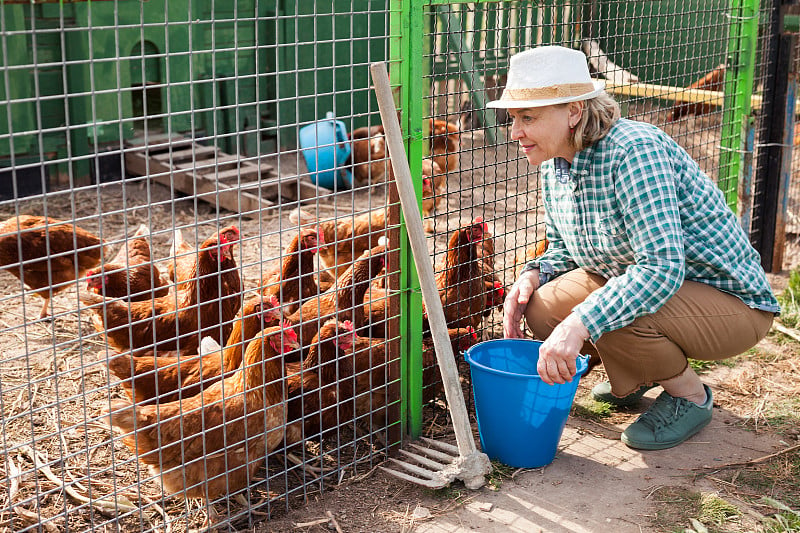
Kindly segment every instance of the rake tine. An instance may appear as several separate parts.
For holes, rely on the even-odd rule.
[[[432,449],[417,445],[413,443],[409,443],[409,447],[411,447],[433,458],[449,463],[453,461],[456,457],[447,454],[437,450]]]
[[[396,459],[390,458],[389,460],[396,465],[401,467],[407,470],[424,478],[435,480],[441,478],[440,472],[436,471],[432,471],[414,464],[402,461]]]
[[[424,437],[420,437],[419,441],[420,440],[429,444],[430,446],[437,447],[442,450],[449,452],[453,455],[459,455],[459,450],[457,446],[444,442],[439,441]]]
[[[418,462],[424,466],[437,470],[439,470],[447,466],[446,464],[439,463],[421,455],[406,451],[406,450],[401,449],[397,451],[406,456],[414,459]]]
[[[437,482],[432,480],[421,479],[383,466],[379,466],[380,469],[391,475],[404,480],[434,489],[439,489],[449,484],[443,480]]]

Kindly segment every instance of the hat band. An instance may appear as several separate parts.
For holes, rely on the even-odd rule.
[[[505,89],[500,100],[518,100],[518,101],[556,98],[580,96],[595,91],[595,86],[591,83],[573,83],[537,88]]]

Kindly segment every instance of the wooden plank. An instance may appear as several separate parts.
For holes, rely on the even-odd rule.
[[[682,103],[689,103],[700,102],[721,107],[724,99],[724,92],[695,89],[688,89],[684,87],[678,87],[641,83],[617,84],[606,80],[605,87],[606,91],[610,93],[636,97],[657,98]],[[760,107],[762,99],[761,95],[752,95],[751,102],[754,108]]]
[[[193,143],[192,139],[183,136],[178,134],[174,134],[170,135],[165,133],[160,133],[144,136],[138,136],[125,141],[125,146],[133,148],[142,147],[158,148],[179,147],[191,145]]]
[[[240,167],[222,171],[215,174],[217,180],[222,181],[226,181],[232,178],[238,178],[236,177],[246,178],[255,176],[256,177],[259,175],[260,171],[259,167],[252,165],[243,165]],[[264,166],[268,169],[269,167]]]
[[[173,169],[167,164],[152,159],[147,157],[144,152],[127,152],[125,155],[126,171],[136,175],[144,176],[171,172]]]
[[[154,155],[151,155],[152,158],[161,161],[170,161],[175,164],[189,160],[204,160],[213,159],[212,153],[213,154],[217,153],[217,148],[214,146],[205,146],[193,144],[191,147],[183,150],[171,151]]]
[[[217,169],[230,167],[238,164],[239,156],[230,155],[223,152],[219,152],[216,157],[175,164],[175,168],[185,170],[191,170],[196,173],[206,175],[215,173]]]
[[[279,179],[254,181],[243,184],[230,185],[223,183],[225,179],[238,176],[249,176],[256,173],[274,175],[274,168],[265,164],[259,167],[251,163],[245,162],[235,168],[220,172],[219,168],[238,164],[241,157],[220,152],[214,147],[192,145],[191,149],[175,152],[148,156],[149,150],[128,151],[125,155],[126,171],[139,175],[149,175],[152,180],[170,188],[232,212],[240,212],[248,216],[257,216],[261,209],[271,207],[277,204],[264,197],[273,193],[277,198],[280,186]],[[208,159],[196,159],[192,162],[169,165],[186,156],[195,158],[199,155],[216,154],[216,156]]]

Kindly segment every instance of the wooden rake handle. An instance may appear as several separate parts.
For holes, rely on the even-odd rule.
[[[447,325],[432,266],[430,262],[422,220],[405,151],[387,70],[383,62],[370,64],[370,69],[395,178],[402,210],[405,219],[412,252],[419,276],[423,299],[426,307],[436,355],[440,369],[446,397],[453,423],[455,435],[460,456],[465,457],[475,454],[476,448],[460,383],[456,364],[447,330]]]

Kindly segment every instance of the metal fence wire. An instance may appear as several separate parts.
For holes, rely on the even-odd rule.
[[[656,124],[681,143],[747,219],[748,149],[740,121],[758,106],[764,54],[731,59],[731,47],[746,41],[763,51],[769,9],[744,1],[663,2],[588,1],[401,2],[399,11],[375,0],[243,2],[140,2],[117,0],[105,2],[0,2],[1,71],[0,92],[0,277],[0,444],[2,448],[0,527],[5,530],[183,530],[209,526],[238,531],[294,509],[311,496],[370,474],[406,436],[450,436],[432,343],[398,203],[383,129],[369,78],[369,64],[387,59],[449,330],[469,398],[469,374],[460,352],[476,342],[502,336],[502,299],[523,265],[547,246],[537,172],[516,149],[505,112],[484,110],[503,90],[509,56],[537,44],[558,44],[584,50],[594,76],[604,78],[628,117]],[[464,231],[479,235],[471,262],[458,245]],[[788,229],[796,240],[793,206]],[[758,35],[741,29],[754,20]]]

